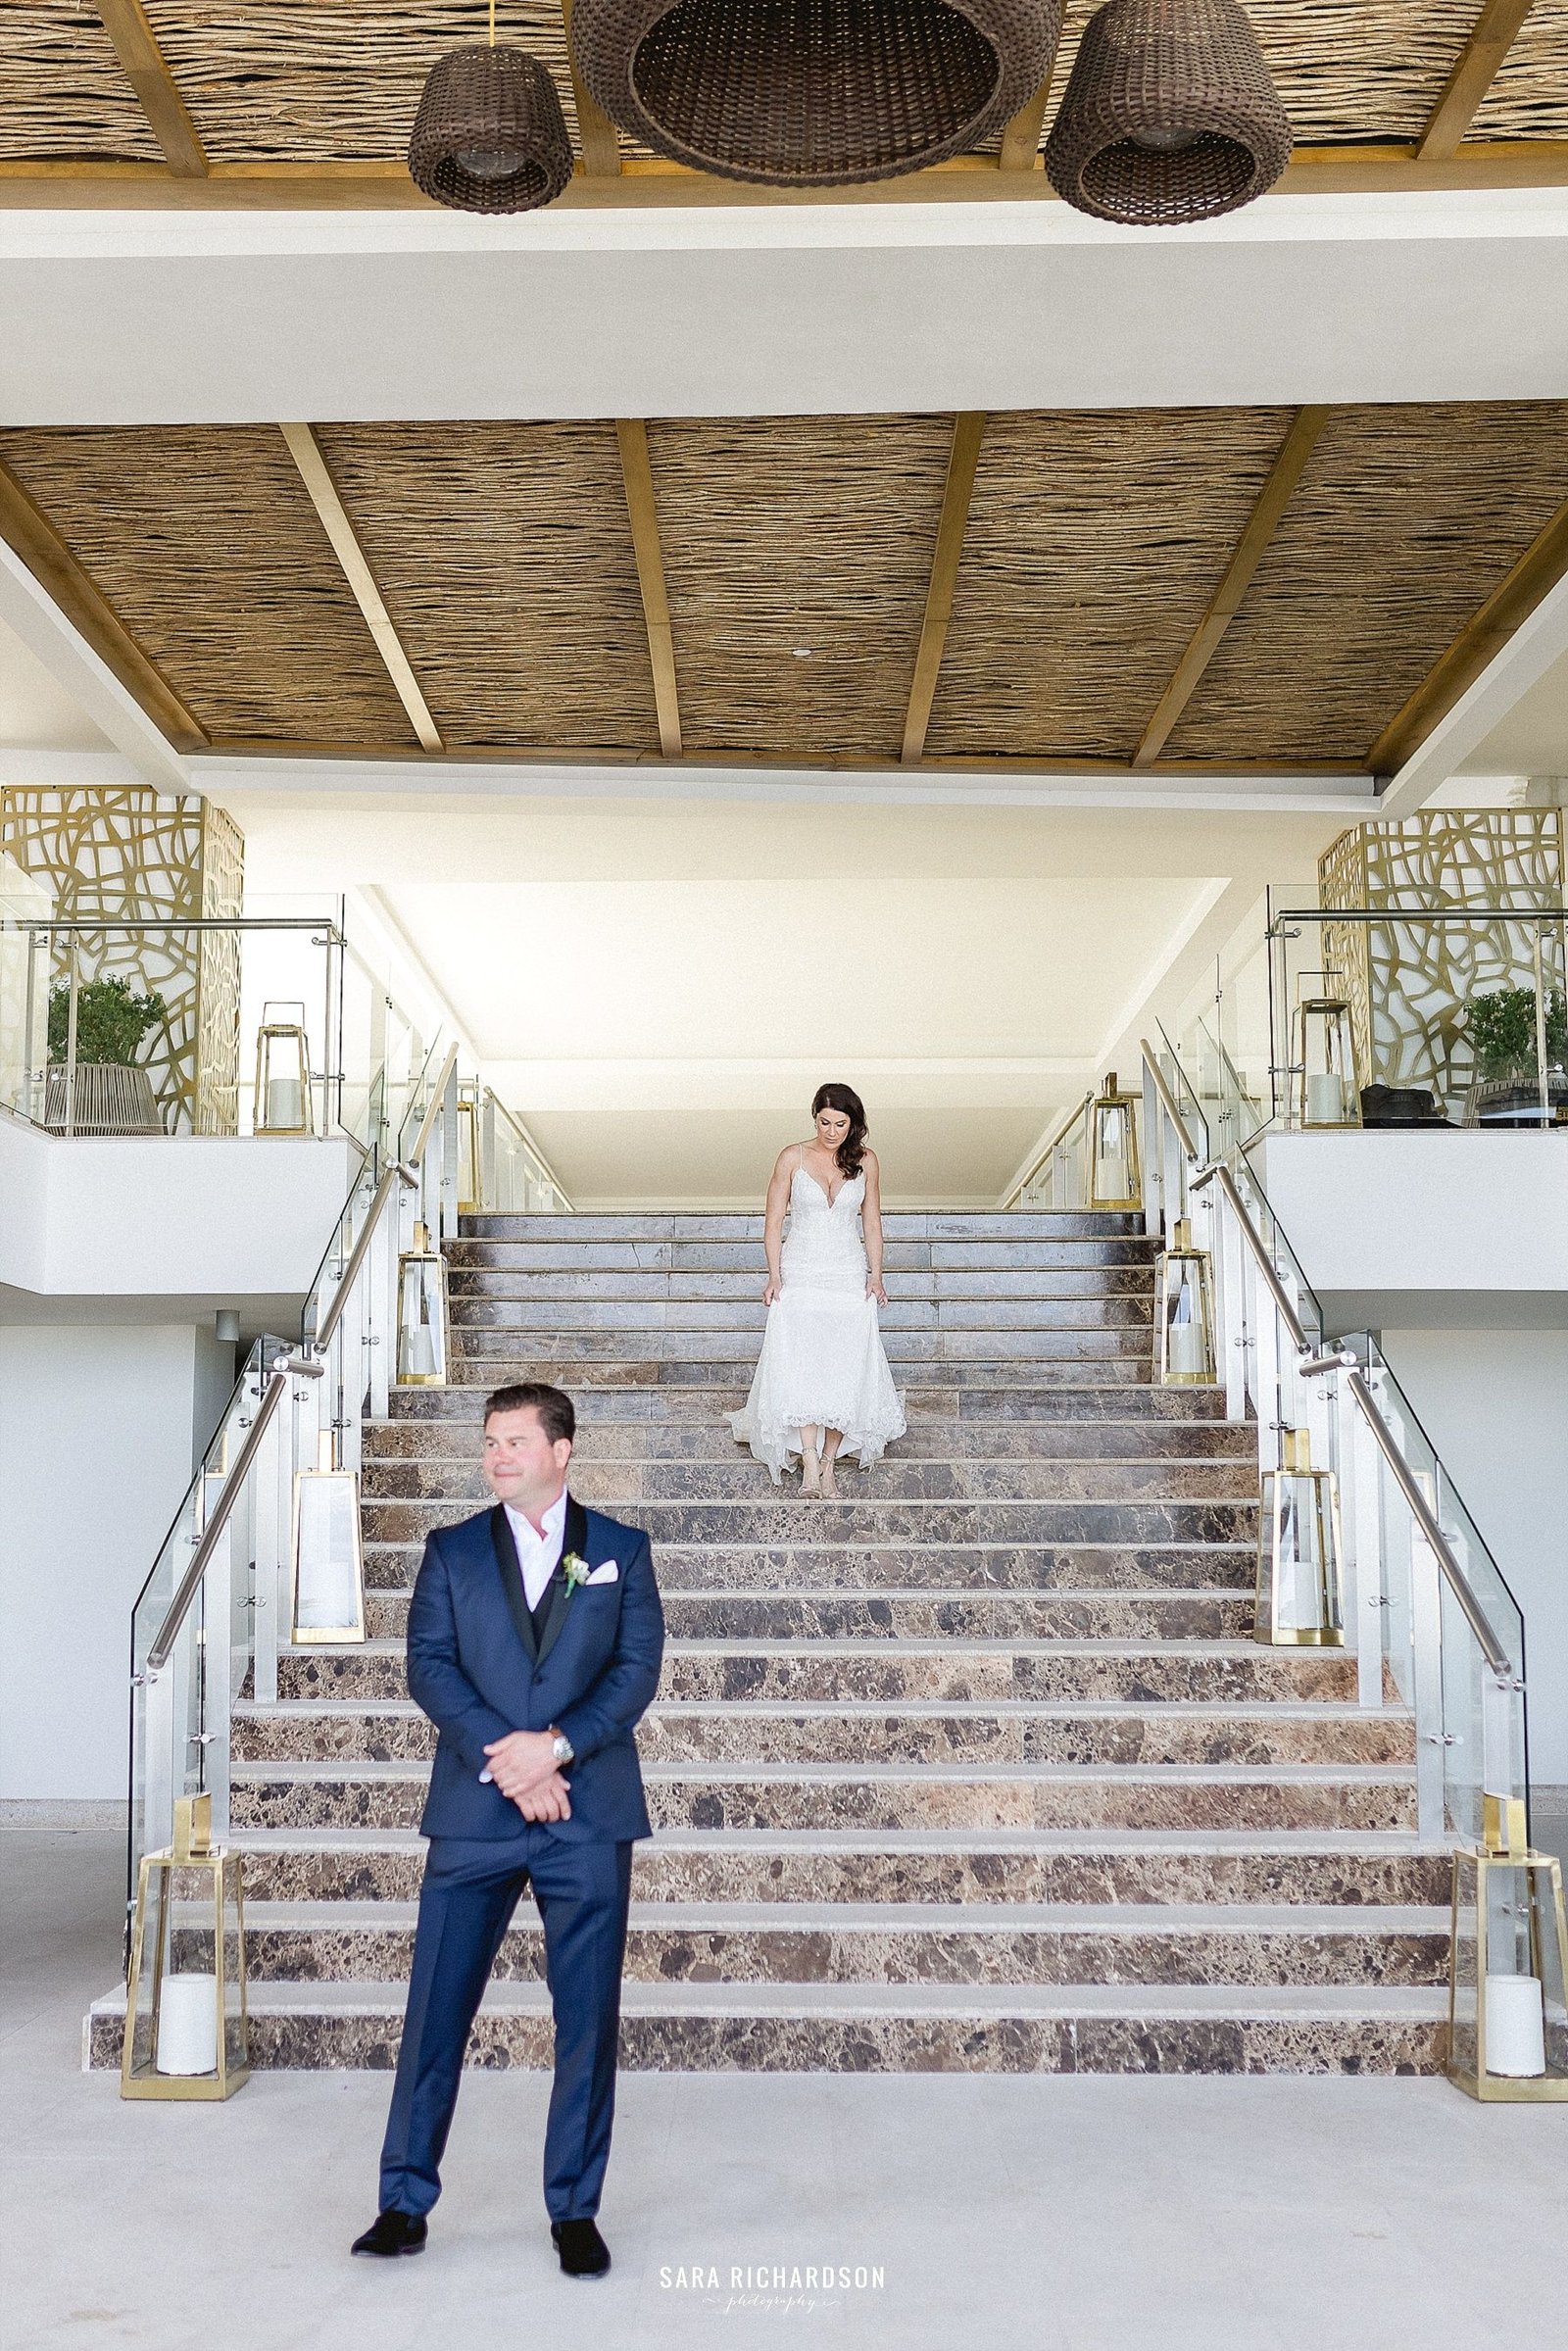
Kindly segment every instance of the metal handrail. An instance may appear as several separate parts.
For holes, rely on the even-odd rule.
[[[1211,1181],[1217,1181],[1226,1194],[1250,1253],[1299,1356],[1311,1356],[1314,1351],[1230,1171],[1221,1162],[1212,1162],[1189,1179],[1190,1190],[1202,1191]]]
[[[498,1097],[492,1088],[485,1086],[480,1089],[481,1099],[492,1102],[501,1117],[505,1119],[560,1199],[567,1202],[567,1196],[553,1167],[531,1133]]]
[[[269,1427],[294,1376],[321,1377],[325,1366],[293,1353],[275,1357],[270,1378],[234,1464],[225,1480],[187,1567],[147,1653],[146,1671],[154,1675],[168,1662],[174,1641],[253,1466]]]
[[[1029,1163],[1024,1173],[1009,1188],[1000,1204],[1004,1210],[1024,1191],[1063,1138],[1096,1099],[1092,1089],[1064,1111]]]
[[[409,1162],[394,1161],[382,1175],[325,1312],[311,1343],[317,1352],[324,1351],[331,1341],[348,1304],[348,1299],[390,1198],[399,1185],[416,1185],[433,1127],[455,1071],[459,1050],[455,1043],[450,1049],[423,1114]]]
[[[1141,1040],[1141,1048],[1145,1071],[1151,1079],[1161,1105],[1175,1130],[1178,1139],[1189,1161],[1197,1162],[1199,1155],[1170,1087],[1158,1065],[1148,1040]]]
[[[1421,1487],[1407,1464],[1355,1358],[1336,1352],[1315,1354],[1252,1218],[1228,1168],[1215,1161],[1189,1178],[1189,1188],[1197,1192],[1217,1181],[1231,1204],[1240,1232],[1300,1360],[1297,1368],[1305,1376],[1319,1376],[1337,1368],[1345,1371],[1349,1392],[1378,1445],[1424,1540],[1428,1543],[1492,1671],[1501,1679],[1513,1676],[1513,1661],[1499,1641]],[[1169,1110],[1168,1090],[1146,1053],[1146,1066],[1152,1068],[1162,1101]],[[1185,1131],[1178,1116],[1172,1115],[1180,1133]]]
[[[458,1060],[458,1047],[451,1048],[417,1132],[412,1163],[395,1162],[381,1179],[314,1342],[316,1354],[292,1353],[274,1358],[270,1376],[233,1466],[227,1474],[193,1555],[147,1654],[147,1672],[154,1675],[168,1662],[173,1643],[253,1468],[263,1441],[293,1377],[323,1378],[326,1366],[319,1358],[336,1330],[385,1206],[397,1184],[416,1181],[415,1171],[422,1157]]]

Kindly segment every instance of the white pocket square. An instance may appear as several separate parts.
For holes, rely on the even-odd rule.
[[[592,1571],[585,1581],[588,1587],[612,1584],[618,1580],[618,1564],[612,1560],[603,1563]]]

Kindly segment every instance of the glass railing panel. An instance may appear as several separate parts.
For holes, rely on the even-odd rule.
[[[166,1842],[175,1797],[210,1791],[215,1747],[226,1749],[227,1724],[211,1719],[215,1695],[229,1700],[244,1690],[254,1650],[255,1600],[248,1514],[243,1507],[231,1521],[225,1554],[209,1574],[179,1628],[169,1660],[153,1675],[149,1657],[251,1426],[272,1362],[288,1344],[270,1335],[256,1341],[132,1608],[131,1629],[129,1886],[133,1894],[137,1865],[149,1839]]]

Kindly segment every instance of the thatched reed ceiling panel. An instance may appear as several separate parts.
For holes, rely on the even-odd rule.
[[[514,745],[658,752],[659,741],[645,625],[613,422],[508,422],[322,426],[318,439],[444,742],[451,746]]]
[[[1502,63],[1471,125],[1470,135],[1477,139],[1538,138],[1568,139],[1568,0],[1537,0]]]
[[[782,754],[894,756],[900,744],[922,619],[952,435],[951,417],[863,416],[661,422],[649,426],[650,456],[662,546],[686,748]]]
[[[1248,10],[1299,144],[1409,140],[1419,135],[1477,19],[1479,0],[1248,0]],[[1083,29],[1101,0],[1069,0],[1045,123],[1048,132],[1067,84]],[[1564,102],[1561,34],[1556,49],[1558,109]],[[1000,147],[1000,133],[987,146]],[[1548,0],[1554,10],[1565,0]]]
[[[1167,748],[1172,756],[1198,759],[1344,759],[1354,767],[1568,495],[1568,402],[1360,408],[1330,418],[1244,603]]]
[[[122,68],[96,9],[83,0],[5,0],[0,9],[0,158],[24,160],[69,157],[109,161],[162,161],[162,150]]]
[[[1016,413],[988,418],[927,745],[930,756],[1130,757],[1222,572],[1284,437],[1292,412],[1281,409]]]
[[[0,453],[121,618],[209,733],[221,737],[410,745],[415,738],[280,434],[270,425],[72,430],[23,429],[0,433]]]
[[[344,0],[232,0],[225,6],[188,5],[182,0],[147,0],[148,13],[168,63],[214,161],[388,159],[404,155],[423,81],[436,59],[450,49],[488,38],[487,0],[372,0],[363,7]],[[498,39],[538,55],[557,84],[574,146],[579,138],[560,0],[508,0],[498,11]]]

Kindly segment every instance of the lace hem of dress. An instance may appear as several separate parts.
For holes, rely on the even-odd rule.
[[[770,1415],[760,1424],[749,1408],[726,1415],[736,1442],[749,1446],[754,1456],[765,1465],[775,1486],[780,1485],[784,1469],[801,1456],[801,1425],[839,1426],[830,1409],[818,1412],[806,1409],[789,1418]],[[895,1410],[886,1418],[870,1425],[845,1430],[837,1460],[857,1459],[862,1472],[879,1461],[887,1445],[906,1434],[906,1425],[902,1396],[895,1396]]]

